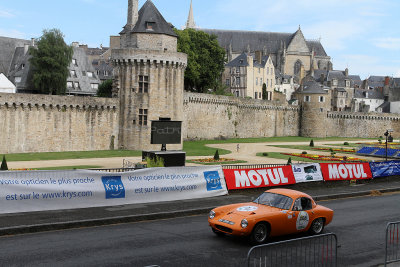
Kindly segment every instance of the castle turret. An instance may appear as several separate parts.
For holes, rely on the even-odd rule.
[[[126,26],[121,34],[121,48],[112,50],[112,56],[115,77],[113,91],[120,97],[120,107],[119,140],[120,148],[138,150],[160,150],[159,145],[150,145],[151,125],[151,120],[167,119],[178,121],[183,121],[183,107],[184,73],[187,62],[187,54],[177,53],[177,36],[170,25],[163,17],[152,2],[148,0],[138,12],[138,18],[133,28],[129,30]],[[183,145],[171,145],[170,149],[181,149]],[[128,12],[128,21],[130,18],[130,12]]]

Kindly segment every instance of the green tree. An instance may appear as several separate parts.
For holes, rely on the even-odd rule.
[[[216,35],[211,35],[199,30],[199,31],[192,29],[179,30],[175,29],[175,31],[178,36],[178,51],[188,55],[188,62],[185,74],[185,90],[203,93],[207,92],[208,89],[216,90],[221,82],[221,75],[224,70],[225,58],[225,50],[219,46]]]
[[[309,146],[312,147],[314,147],[314,143],[313,138],[310,142]]]
[[[112,87],[113,81],[110,79],[105,81],[100,84],[97,92],[97,96],[102,97],[112,97]]]
[[[73,48],[65,43],[63,34],[57,29],[53,29],[49,30],[44,30],[42,36],[36,41],[37,47],[30,47],[30,55],[32,56],[30,60],[33,68],[33,85],[35,89],[44,94],[65,94],[66,90],[66,84],[69,73],[69,66],[72,60],[73,52]]]
[[[219,152],[217,149],[214,156],[214,160],[218,161],[219,160],[220,160]]]
[[[5,156],[4,154],[3,157],[0,169],[1,171],[5,171],[9,169],[8,168]]]
[[[292,159],[290,156],[288,159],[287,165],[291,165],[292,163]]]
[[[263,83],[262,90],[262,98],[263,100],[267,100],[268,97],[267,92],[267,87],[265,83]]]

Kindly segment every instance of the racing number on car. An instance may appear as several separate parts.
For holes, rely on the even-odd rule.
[[[296,224],[296,229],[298,230],[302,230],[306,228],[309,222],[309,216],[307,212],[303,211],[301,211],[298,216]]]

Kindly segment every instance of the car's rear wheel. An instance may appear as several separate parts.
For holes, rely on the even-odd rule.
[[[324,219],[322,218],[318,218],[313,221],[309,230],[310,234],[314,235],[321,234],[324,228]]]
[[[261,244],[265,242],[266,241],[269,234],[269,232],[267,224],[263,223],[258,223],[254,228],[250,236],[250,239],[253,244]]]
[[[221,236],[220,237],[225,235],[225,234],[213,228],[212,229],[213,233],[217,235],[217,236]]]

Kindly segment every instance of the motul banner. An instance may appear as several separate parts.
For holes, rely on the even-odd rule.
[[[229,190],[236,189],[242,189],[264,187],[280,186],[294,184],[296,183],[291,166],[284,166],[280,167],[267,168],[247,169],[224,169],[224,173],[227,186]]]
[[[372,179],[372,175],[369,163],[320,163],[321,170],[325,181],[345,180],[362,179]]]

